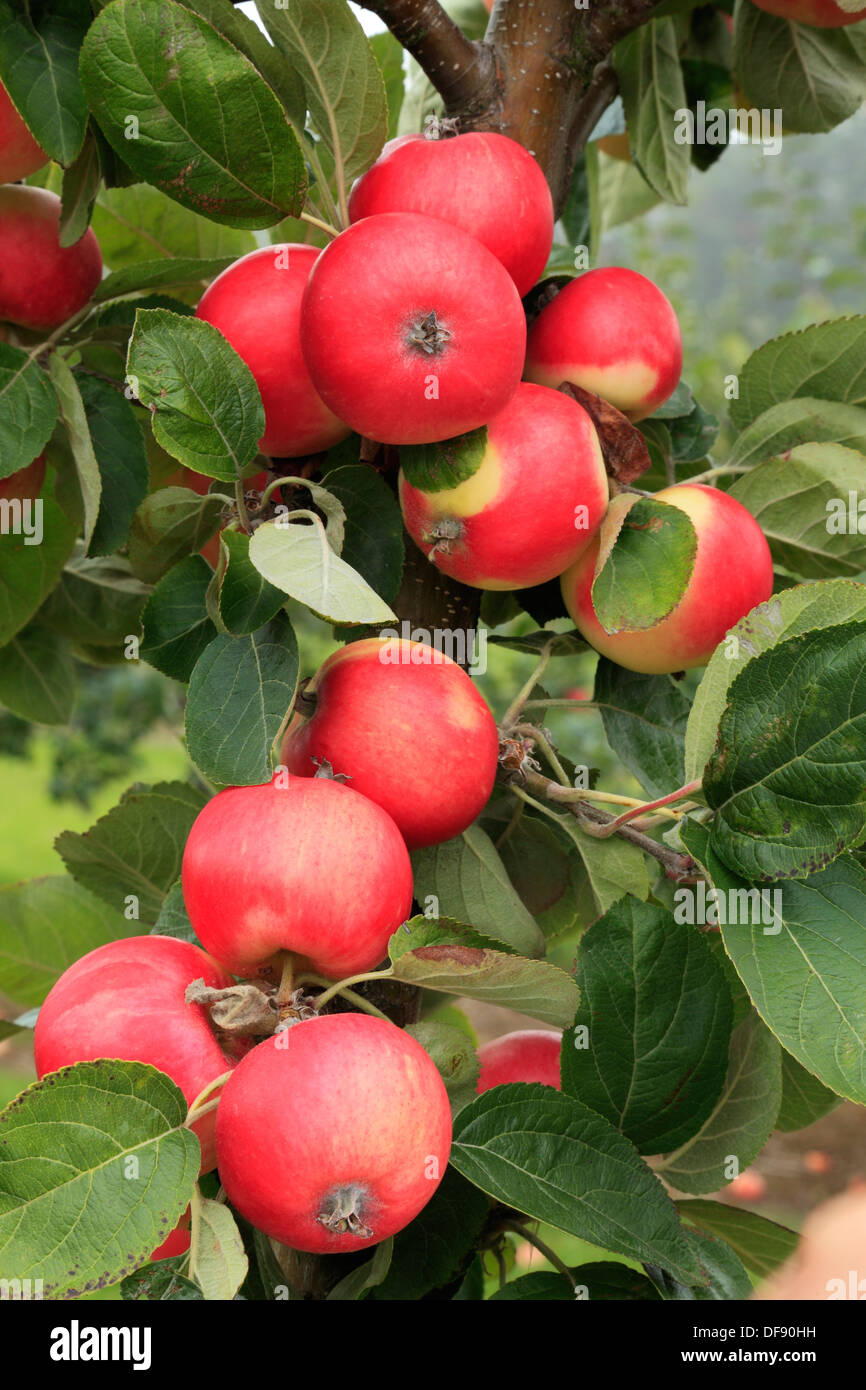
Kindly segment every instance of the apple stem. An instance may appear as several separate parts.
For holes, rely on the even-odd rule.
[[[368,981],[390,979],[393,975],[393,966],[384,971],[361,973],[347,978],[332,985],[316,998],[315,1007],[319,1012],[336,994],[344,994],[348,996],[348,987],[354,984]],[[362,998],[356,994],[355,999]],[[366,1009],[367,1001],[363,1001]]]
[[[750,466],[744,465],[725,465],[711,468],[703,473],[690,477],[686,480],[689,485],[713,482],[718,476],[750,472]]]
[[[223,1086],[233,1073],[229,1069],[207,1084],[191,1103],[188,1110],[184,1125],[188,1127],[211,1109],[215,1108],[218,1103],[218,1097],[206,1104],[213,1091]]]
[[[275,1001],[279,1009],[290,1004],[295,987],[294,976],[294,958],[291,952],[283,952],[282,957],[282,969],[280,982],[276,996]]]
[[[339,230],[326,221],[317,217],[306,211],[300,212],[300,219],[317,228],[325,232],[330,238],[337,238],[340,234]]]
[[[537,663],[533,671],[508,708],[501,722],[502,729],[510,732],[528,701],[532,691],[540,679],[547,667],[551,659],[555,638],[543,647]]]
[[[646,813],[668,807],[671,803],[689,798],[702,788],[702,779],[696,779],[664,797],[652,801],[634,805],[627,811],[612,821],[607,829],[608,834],[615,832],[618,827]],[[675,812],[667,812],[668,816],[673,814],[676,819],[680,819],[684,812],[685,807]]]

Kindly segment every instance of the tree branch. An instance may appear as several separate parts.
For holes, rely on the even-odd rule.
[[[360,0],[362,6],[376,14],[388,27],[401,44],[419,64],[445,101],[446,107],[467,110],[484,103],[486,91],[492,80],[494,68],[493,54],[488,46],[470,41],[437,0]]]

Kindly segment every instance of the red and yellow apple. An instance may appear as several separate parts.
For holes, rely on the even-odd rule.
[[[336,774],[348,774],[351,787],[384,808],[394,820],[410,848],[433,845],[460,834],[480,814],[492,791],[498,760],[498,733],[492,713],[470,678],[452,658],[426,644],[398,639],[371,638],[348,644],[328,658],[306,690],[317,698],[311,717],[295,714],[284,741],[281,758],[291,773],[309,777],[316,773],[315,759],[328,761]]]
[[[589,414],[566,393],[522,382],[509,403],[480,431],[436,446],[402,450],[399,495],[405,526],[416,543],[441,571],[472,587],[490,590],[511,590],[534,586],[556,577],[574,562],[601,524],[609,501],[608,481],[599,440]]]
[[[322,252],[305,244],[277,244],[252,251],[224,270],[204,292],[195,314],[218,329],[248,366],[258,386],[265,411],[265,431],[258,445],[263,454],[296,457],[325,451],[347,436],[350,429],[330,411],[315,389],[303,359],[300,336],[301,301],[312,268]]]
[[[752,0],[755,5],[766,12],[791,21],[818,28],[836,28],[850,25],[866,18],[866,9],[856,9],[851,4],[841,5],[832,0]]]
[[[518,387],[525,349],[525,318],[520,297],[508,272],[487,248],[459,227],[421,214],[394,212],[366,218],[350,226],[325,249],[312,269],[302,303],[301,338],[305,360],[315,387],[331,410],[359,433],[385,444],[404,445],[446,439],[483,425],[506,404]]]
[[[539,164],[523,146],[506,136],[488,131],[433,139],[420,135],[405,135],[387,143],[377,161],[355,184],[348,203],[351,221],[388,212],[416,212],[446,221],[476,237],[507,268],[521,296],[526,295],[540,277],[550,254],[553,237],[554,213],[551,192]]]
[[[263,1042],[244,1058],[222,1092],[216,1122],[219,1174],[230,1201],[256,1229],[298,1251],[338,1254],[370,1247],[403,1229],[433,1197],[448,1165],[452,1133],[451,1113],[446,1088],[430,1056],[410,1034],[386,1020],[359,1013],[342,1013],[296,1022],[285,1032]]]
[[[201,944],[236,975],[279,978],[280,954],[286,951],[297,956],[302,967],[335,980],[372,969],[386,957],[389,938],[411,914],[412,872],[406,845],[395,823],[382,808],[347,785],[326,777],[305,778],[278,773],[270,783],[224,789],[207,803],[194,822],[184,852],[182,870],[184,903]]]
[[[553,387],[568,381],[602,397],[636,422],[656,410],[676,390],[682,367],[682,342],[678,319],[667,297],[644,275],[623,267],[604,267],[585,272],[566,285],[540,313],[529,331],[524,379]]]
[[[148,1063],[171,1076],[190,1104],[210,1082],[234,1067],[240,1055],[251,1045],[249,1039],[233,1039],[231,1052],[222,1049],[203,1005],[185,1003],[186,986],[201,977],[209,988],[229,988],[235,981],[199,947],[178,939],[154,934],[117,940],[92,950],[65,971],[53,986],[39,1011],[34,1034],[35,1066],[39,1077],[78,1062],[107,1058]],[[191,1126],[202,1144],[202,1173],[214,1167],[213,1111]]]
[[[600,540],[595,539],[561,580],[565,604],[578,630],[597,651],[627,669],[648,674],[671,673],[705,664],[728,631],[754,607],[770,598],[773,586],[773,565],[770,550],[759,524],[741,503],[726,492],[699,484],[683,483],[656,493],[655,498],[683,510],[691,520],[698,538],[692,573],[683,596],[671,613],[651,628],[607,633],[598,621],[591,597]]]
[[[512,1032],[492,1040],[478,1049],[478,1057],[482,1065],[476,1091],[482,1093],[496,1086],[517,1082],[536,1082],[561,1089],[560,1068],[561,1032],[527,1029]]]
[[[60,200],[55,194],[40,188],[11,184],[0,187],[0,319],[34,330],[50,330],[60,326],[86,306],[100,282],[102,274],[102,257],[95,234],[89,227],[81,239],[70,247],[61,247],[59,242]]]
[[[42,168],[50,158],[33,137],[12,101],[6,88],[0,82],[0,184],[11,183],[24,178]]]

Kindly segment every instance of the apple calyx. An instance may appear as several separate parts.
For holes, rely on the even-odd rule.
[[[310,759],[315,765],[318,770],[313,774],[314,778],[322,778],[345,784],[353,779],[350,774],[336,772],[328,759],[320,759],[313,754]]]
[[[435,309],[412,321],[407,339],[407,345],[418,347],[427,355],[437,355],[442,353],[446,345],[453,337],[452,332],[439,322]]]
[[[459,540],[465,529],[463,522],[456,518],[445,517],[439,519],[429,531],[422,534],[425,542],[433,542],[432,547],[428,555],[428,559],[439,553],[451,553],[452,542]]]
[[[375,1232],[360,1219],[367,1196],[366,1189],[356,1183],[332,1189],[324,1198],[323,1209],[315,1219],[334,1234],[352,1234],[361,1239],[370,1239]]]
[[[185,1003],[202,1005],[207,1011],[214,1029],[222,1034],[268,1036],[274,1032],[277,1019],[273,997],[255,984],[242,983],[221,989],[207,987],[201,977],[188,984],[185,993]]]

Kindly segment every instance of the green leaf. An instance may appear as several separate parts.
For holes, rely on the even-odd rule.
[[[306,107],[303,87],[298,74],[286,61],[282,54],[272,45],[252,19],[235,7],[231,0],[181,0],[187,7],[204,18],[239,50],[247,56],[280,99],[297,134],[303,132],[306,114]]]
[[[805,578],[820,579],[837,575],[856,577],[866,568],[866,524],[861,532],[857,489],[866,469],[865,454],[831,443],[803,445],[785,453],[784,457],[763,462],[737,481],[730,492],[755,516],[767,537],[776,565]]]
[[[766,1025],[798,1062],[830,1089],[861,1104],[866,1103],[866,946],[862,924],[866,919],[866,869],[847,854],[823,871],[804,880],[788,882],[774,897],[774,918],[771,924],[742,919],[742,912],[725,913],[736,919],[721,926],[725,948]],[[727,904],[732,892],[752,886],[728,871],[715,855],[704,829],[693,824],[683,827],[683,839]]]
[[[659,1264],[690,1284],[698,1281],[701,1271],[688,1245],[671,1200],[630,1143],[605,1120],[573,1098],[537,1084],[518,1083],[484,1093],[456,1116],[451,1162],[463,1175],[497,1200],[604,1248],[633,1258]]]
[[[129,556],[131,566],[136,575],[145,582],[154,583],[169,571],[180,559],[202,548],[218,528],[225,503],[218,497],[198,494],[190,489],[175,487],[164,487],[146,497],[136,512],[130,529]]]
[[[651,798],[662,796],[685,784],[684,755],[684,734],[691,706],[679,683],[668,676],[642,675],[628,671],[601,657],[596,670],[593,701],[600,706],[603,725],[610,747],[641,784]]]
[[[787,1051],[782,1052],[782,1101],[776,1128],[783,1132],[796,1131],[807,1127],[841,1104],[841,1097],[823,1085],[812,1073],[802,1066]]]
[[[573,840],[563,833],[559,833],[552,823],[525,810],[518,822],[497,849],[510,881],[527,911],[532,915],[549,940],[577,926],[581,921],[578,902],[579,891],[585,876],[584,866]],[[508,822],[504,819],[485,826],[491,836],[502,833]]]
[[[293,512],[258,526],[252,537],[249,550],[250,558],[258,571],[269,582],[331,622],[343,624],[380,624],[397,619],[391,609],[354,569],[349,566],[329,545],[324,527],[319,523],[309,525],[290,521]]]
[[[186,839],[205,798],[190,785],[182,783],[162,783],[150,788],[134,788],[85,833],[63,831],[54,845],[75,880],[120,912],[130,907],[126,900],[133,898],[138,921],[153,925],[168,891],[180,875],[182,855]]]
[[[775,1125],[781,1099],[780,1049],[776,1039],[753,1012],[731,1034],[727,1074],[722,1092],[713,1110],[697,1133],[654,1166],[670,1185],[681,1191],[697,1194],[714,1192],[750,1165],[764,1146]]]
[[[549,649],[551,657],[575,655],[587,650],[587,644],[578,631],[574,629],[561,633],[542,629],[524,634],[491,634],[487,637],[489,643],[526,654],[540,656],[543,650]]]
[[[107,140],[138,175],[186,207],[231,227],[266,228],[302,209],[307,185],[303,156],[283,106],[248,58],[205,21],[172,0],[162,0],[157,26],[149,0],[115,0],[96,17],[82,45],[80,71],[85,94]]]
[[[405,76],[403,66],[404,49],[391,32],[383,32],[370,36],[370,44],[381,72],[385,85],[388,113],[388,139],[394,138],[398,133],[399,119],[403,101]]]
[[[109,908],[65,874],[30,880],[0,889],[0,991],[23,1006],[34,1007],[40,1005],[59,976],[79,958],[97,947],[141,930],[136,921],[127,921],[116,907]]]
[[[74,1299],[117,1282],[147,1260],[189,1204],[200,1162],[199,1140],[184,1125],[188,1107],[182,1092],[167,1076],[147,1064],[113,1061],[79,1063],[32,1085],[2,1113],[3,1142],[0,1146],[0,1278],[42,1278],[45,1297]]]
[[[73,246],[83,237],[89,226],[96,197],[101,186],[102,174],[98,141],[91,131],[87,137],[81,151],[68,169],[64,171],[61,194],[61,211],[59,231],[59,244],[64,247]]]
[[[250,538],[242,532],[226,530],[222,534],[222,542],[227,555],[227,564],[221,580],[219,592],[219,610],[221,619],[229,633],[236,636],[251,633],[272,619],[286,603],[286,594],[264,579],[249,558]]]
[[[258,388],[248,367],[216,328],[201,320],[176,315],[164,310],[139,310],[129,348],[128,374],[137,398],[154,409],[152,422],[155,439],[166,451],[189,468],[227,482],[235,482],[258,454],[258,442],[264,430],[264,412]]]
[[[730,686],[728,704],[721,718],[715,750],[704,772],[703,789],[706,800],[715,811],[711,832],[712,851],[730,868],[749,879],[792,879],[814,872],[857,843],[866,828],[866,623],[849,623],[789,638],[751,660]]]
[[[190,1274],[201,1289],[206,1301],[224,1301],[233,1299],[248,1273],[248,1262],[240,1232],[230,1209],[222,1203],[205,1198],[197,1193],[193,1196],[191,1218],[191,1253]]]
[[[600,1300],[631,1301],[659,1300],[661,1295],[646,1276],[627,1266],[610,1261],[575,1266],[570,1272],[575,1282],[577,1292],[566,1276],[554,1271],[539,1271],[510,1281],[491,1295],[489,1301],[572,1301],[576,1298],[593,1302]]]
[[[146,275],[156,273],[160,262],[173,261],[174,272],[186,276],[185,262],[220,265],[193,276],[191,282],[211,279],[234,260],[257,246],[256,237],[252,232],[222,226],[184,208],[152,186],[138,183],[130,187],[103,189],[99,194],[92,221],[106,263],[114,273],[103,281],[93,297],[97,303],[105,293],[109,298],[114,297],[117,273],[126,269],[133,281],[130,288],[137,288],[136,276],[139,270]],[[187,282],[171,280],[170,284]]]
[[[0,531],[0,647],[5,646],[15,634],[25,627],[53,588],[75,544],[75,525],[51,497],[44,497],[38,501],[41,508],[41,526],[36,511],[31,509],[29,521],[26,512],[22,512],[22,521],[29,526],[29,534],[17,533],[11,529]]]
[[[99,512],[102,489],[100,470],[95,456],[83,402],[73,373],[59,352],[53,352],[48,363],[49,375],[57,395],[60,414],[66,429],[75,464],[84,510],[84,543],[89,545]]]
[[[171,936],[201,946],[193,929],[186,911],[183,893],[182,884],[179,879],[169,890],[160,907],[159,913],[151,930],[151,934]]]
[[[121,1293],[124,1301],[202,1301],[203,1296],[199,1287],[190,1280],[179,1273],[179,1267],[186,1263],[186,1255],[171,1259],[162,1259],[154,1263],[147,1264],[121,1281]]]
[[[360,23],[344,0],[286,0],[285,7],[257,4],[258,13],[269,34],[303,84],[313,126],[335,161],[338,183],[345,187],[373,163],[388,136],[388,106],[383,78],[372,49]]]
[[[690,146],[674,138],[679,122],[676,114],[688,106],[679,54],[679,39],[675,20],[666,16],[643,24],[619,43],[614,50],[613,62],[619,82],[634,159],[646,181],[657,195],[670,202],[682,204],[686,202],[690,162]]]
[[[569,815],[560,821],[563,833],[573,840],[581,857],[586,873],[586,883],[580,894],[579,907],[582,920],[587,924],[596,919],[627,892],[643,902],[649,896],[651,885],[645,856],[639,847],[615,836],[601,839],[585,833]]]
[[[82,376],[78,382],[93,450],[101,480],[100,505],[89,548],[92,555],[108,555],[125,542],[136,510],[148,492],[149,472],[141,430],[129,403],[115,388],[94,377]]]
[[[0,3],[0,78],[28,127],[48,155],[62,165],[72,164],[84,141],[88,113],[78,74],[78,49],[91,18],[90,6],[83,0],[73,0],[62,5],[23,7],[4,0]]]
[[[645,630],[652,627],[672,612],[682,597],[689,580],[697,548],[697,537],[691,520],[680,508],[656,499],[621,495],[623,506],[616,500],[612,505],[602,532],[602,541],[592,593],[596,616],[606,632]]]
[[[341,558],[357,572],[385,602],[392,603],[396,598],[401,584],[405,554],[403,525],[396,497],[382,477],[371,466],[355,464],[338,467],[325,474],[324,479],[328,491],[342,503],[346,514],[346,529]]]
[[[428,494],[452,490],[475,475],[481,466],[488,449],[488,428],[483,426],[453,438],[435,442],[404,447],[400,451],[400,462],[403,475],[410,486]]]
[[[710,1115],[724,1085],[732,1018],[731,998],[723,972],[699,932],[677,922],[666,909],[624,898],[595,923],[581,938],[576,977],[582,1000],[573,1027],[564,1037],[562,1053],[562,1088],[608,1119],[644,1153],[664,1152],[691,1138]]]
[[[380,1285],[388,1273],[393,1249],[393,1236],[377,1245],[370,1260],[355,1268],[330,1290],[327,1296],[327,1301],[356,1301],[361,1298],[370,1290]]]
[[[747,426],[735,441],[728,459],[729,464],[749,468],[770,458],[776,458],[801,445],[817,443],[838,443],[861,452],[866,452],[866,410],[857,406],[807,397],[772,405]]]
[[[729,403],[729,414],[734,424],[740,431],[773,405],[797,397],[809,397],[827,401],[839,401],[854,406],[866,406],[866,316],[860,315],[810,325],[805,329],[784,334],[765,343],[750,355],[738,375],[738,396]]]
[[[46,374],[30,354],[0,342],[0,478],[5,478],[30,464],[39,454],[51,436],[58,414],[57,401]]]
[[[18,633],[9,644],[0,650],[0,703],[20,718],[36,723],[52,725],[65,724],[70,717],[76,695],[76,673],[68,646],[61,637],[36,625],[30,625]]]
[[[757,1279],[765,1278],[782,1264],[796,1249],[798,1238],[796,1232],[751,1211],[742,1210],[730,1205],[704,1199],[682,1200],[677,1203],[678,1210],[685,1221],[723,1239],[738,1255],[748,1272]]]
[[[143,636],[139,656],[164,674],[185,683],[189,681],[198,658],[216,635],[216,629],[207,612],[205,599],[214,573],[201,555],[192,555],[179,562],[157,584],[142,613]]]
[[[270,623],[244,638],[221,634],[214,638],[199,658],[191,677],[186,712],[186,738],[190,756],[204,776],[221,785],[252,785],[267,782],[272,774],[272,746],[292,705],[297,684],[299,663],[297,644],[291,622],[282,612]]]
[[[677,1301],[734,1301],[747,1299],[751,1295],[752,1285],[745,1267],[737,1254],[727,1243],[704,1231],[686,1228],[687,1240],[702,1269],[702,1280],[693,1287],[683,1284],[663,1271],[646,1266],[664,1299]]]
[[[735,24],[735,71],[749,103],[758,110],[783,111],[784,132],[827,132],[855,113],[866,95],[864,65],[866,38],[859,25],[846,28],[817,28],[788,21],[762,11],[746,0],[738,0]]]
[[[499,943],[490,941],[462,924],[448,920],[432,921],[416,916],[390,939],[389,949],[394,979],[426,988],[478,999],[512,1009],[556,1026],[565,1027],[571,1023],[579,1002],[579,994],[573,978],[547,961],[531,960],[499,950]]]
[[[395,1237],[390,1269],[382,1283],[373,1293],[373,1299],[389,1301],[418,1300],[431,1291],[451,1284],[460,1274],[471,1254],[488,1214],[489,1204],[484,1194],[449,1166],[434,1195],[414,1220]]]
[[[63,636],[83,645],[125,648],[126,638],[137,634],[147,589],[132,573],[123,556],[87,557],[80,546],[62,574],[59,583],[39,612],[39,621]]]
[[[94,302],[98,304],[114,300],[128,294],[149,289],[193,285],[205,280],[211,280],[234,262],[235,257],[227,257],[145,260],[115,271],[104,278],[93,296]]]
[[[408,1025],[406,1031],[412,1035],[432,1058],[443,1080],[454,1114],[475,1096],[480,1070],[480,1063],[472,1041],[462,1029],[444,1022],[426,1021]]]
[[[776,645],[779,641],[814,629],[832,626],[855,620],[866,620],[866,586],[849,580],[838,579],[787,588],[755,608],[730,631],[728,640],[717,649],[706,668],[695,696],[685,733],[685,780],[693,780],[701,776],[714,748],[719,722],[727,702],[729,685],[752,658]]]
[[[478,932],[503,943],[516,952],[535,957],[543,955],[545,943],[543,933],[521,902],[489,837],[478,825],[472,825],[458,837],[429,848],[413,851],[412,856],[415,896],[420,904],[435,897],[439,914],[469,924]]]

